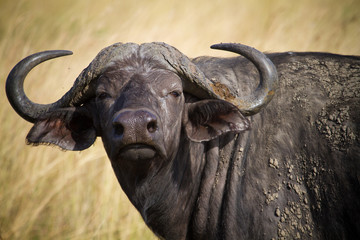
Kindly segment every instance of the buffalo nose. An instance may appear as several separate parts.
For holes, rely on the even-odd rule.
[[[133,137],[142,136],[150,134],[156,132],[158,128],[158,123],[157,118],[155,114],[147,110],[123,110],[118,113],[115,117],[113,121],[113,127],[116,135],[122,136],[123,135],[129,135]]]

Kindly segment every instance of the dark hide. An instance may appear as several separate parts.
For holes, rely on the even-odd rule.
[[[159,237],[167,239],[360,239],[360,126],[360,58],[318,53],[281,53],[268,55],[274,63],[279,74],[280,86],[270,104],[258,114],[245,118],[233,105],[221,100],[199,100],[183,92],[180,76],[162,67],[154,60],[133,56],[126,61],[116,62],[103,73],[96,82],[96,98],[76,108],[59,110],[45,116],[35,124],[28,137],[30,143],[45,143],[56,144],[65,149],[80,150],[89,147],[95,139],[94,134],[101,136],[115,173],[123,189],[146,223]],[[250,93],[257,84],[257,73],[255,68],[241,57],[226,59],[202,57],[193,60],[209,79],[213,79],[233,87],[239,95]],[[237,75],[238,83],[226,78],[231,75]],[[135,116],[132,120],[126,116]]]

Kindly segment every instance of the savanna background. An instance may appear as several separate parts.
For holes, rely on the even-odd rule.
[[[25,137],[31,125],[20,118],[11,108],[6,99],[4,87],[7,75],[13,66],[21,59],[35,52],[53,49],[73,50],[74,55],[50,61],[39,66],[30,73],[25,84],[26,93],[36,102],[49,103],[56,100],[70,88],[75,78],[90,62],[101,49],[115,42],[141,42],[161,41],[171,44],[190,57],[202,55],[231,56],[232,54],[208,49],[211,44],[221,42],[237,42],[250,45],[266,52],[285,51],[327,51],[344,54],[360,55],[360,0],[300,0],[296,1],[284,0],[175,0],[121,0],[0,0],[0,170],[0,239],[155,239],[154,235],[147,229],[138,213],[131,205],[119,186],[108,161],[100,139],[90,149],[80,152],[64,152],[55,147],[42,146],[36,147],[26,146]]]

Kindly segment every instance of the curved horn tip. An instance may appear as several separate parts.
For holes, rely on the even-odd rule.
[[[63,56],[67,55],[71,55],[74,53],[72,51],[68,50],[58,50],[61,51],[65,54]]]
[[[253,48],[251,47],[243,44],[237,43],[217,43],[219,44],[214,44],[209,47],[212,49],[225,50],[235,45],[249,48]]]
[[[44,53],[49,53],[50,56],[52,54],[53,57],[51,58],[55,58],[68,55],[72,55],[73,53],[72,51],[66,50],[49,50],[45,51],[37,53],[35,54]],[[49,60],[51,59],[50,57]]]
[[[220,48],[226,44],[227,43],[217,43],[219,44],[214,44],[209,47],[212,49],[217,49],[221,50],[223,48]]]

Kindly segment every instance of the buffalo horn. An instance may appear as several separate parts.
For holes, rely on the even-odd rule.
[[[241,98],[235,96],[231,96],[231,98],[225,100],[229,101],[236,105],[244,115],[252,115],[258,112],[265,106],[269,103],[274,95],[278,82],[278,77],[276,69],[274,65],[270,59],[266,55],[259,51],[255,49],[245,45],[232,43],[223,43],[217,44],[211,46],[212,49],[224,50],[240,54],[252,62],[257,68],[259,72],[260,76],[260,82],[254,93],[252,95]],[[216,93],[216,89],[212,88]]]
[[[12,106],[18,114],[26,120],[30,122],[34,122],[41,114],[53,109],[54,109],[68,105],[70,101],[69,95],[65,95],[64,97],[57,101],[51,104],[38,104],[31,101],[26,95],[24,91],[24,80],[29,72],[36,66],[41,63],[50,59],[72,54],[72,51],[60,50],[53,50],[51,51],[47,51],[36,53],[27,57],[18,63],[11,71],[8,76],[6,83],[6,93],[9,101]]]

